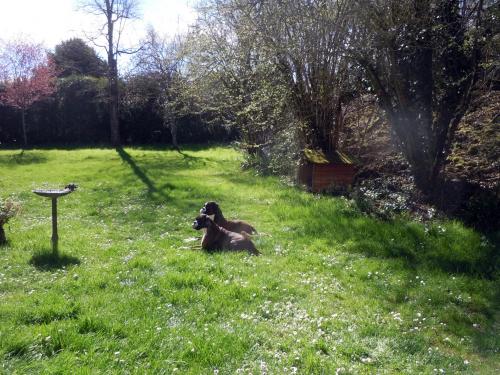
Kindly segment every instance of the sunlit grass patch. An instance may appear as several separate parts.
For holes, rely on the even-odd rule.
[[[364,216],[351,200],[313,195],[288,187],[271,177],[258,177],[239,168],[241,155],[229,147],[202,148],[184,150],[184,156],[172,151],[149,149],[110,149],[52,150],[0,151],[0,190],[23,201],[23,212],[6,227],[9,245],[0,249],[0,355],[5,373],[70,372],[76,368],[84,372],[215,373],[440,373],[495,373],[499,368],[498,284],[495,245],[477,233],[456,222],[413,223],[406,220],[382,221]],[[197,235],[190,225],[204,201],[218,200],[226,216],[245,219],[255,225],[259,233],[253,240],[263,255],[255,258],[243,253],[206,253],[199,250]],[[50,249],[50,201],[34,195],[30,190],[39,186],[63,186],[72,181],[79,185],[78,191],[59,200],[59,254],[53,254]]]

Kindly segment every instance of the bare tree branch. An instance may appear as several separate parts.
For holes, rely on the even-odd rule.
[[[104,17],[105,21],[99,31],[98,36],[86,36],[93,44],[106,50],[108,62],[108,81],[109,107],[111,134],[111,142],[116,146],[120,146],[120,138],[118,110],[119,105],[118,65],[117,58],[119,54],[132,54],[141,49],[124,49],[120,48],[121,37],[125,28],[126,20],[137,17],[138,0],[82,0],[80,3],[80,8],[87,13],[97,16]],[[100,37],[105,37],[108,46],[99,44],[96,40]],[[115,28],[116,24],[119,27]]]

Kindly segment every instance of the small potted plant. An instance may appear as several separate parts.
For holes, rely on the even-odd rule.
[[[4,228],[3,227],[9,220],[19,212],[20,206],[19,202],[9,199],[4,200],[0,198],[0,245],[4,245],[7,241]]]

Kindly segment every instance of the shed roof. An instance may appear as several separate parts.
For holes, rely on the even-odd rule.
[[[303,153],[306,160],[312,163],[317,164],[327,164],[331,163],[340,164],[354,164],[351,158],[350,159],[347,155],[340,151],[335,151],[330,153],[326,153],[320,150],[304,149]]]

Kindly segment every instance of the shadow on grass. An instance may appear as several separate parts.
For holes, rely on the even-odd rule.
[[[20,152],[15,154],[5,155],[0,156],[0,164],[9,165],[23,165],[41,163],[46,162],[47,158],[33,151],[29,151],[21,150]]]
[[[74,256],[63,254],[58,253],[60,252],[53,252],[52,249],[43,249],[35,252],[29,261],[29,264],[40,270],[44,271],[48,271],[62,268],[67,266],[76,265],[80,265],[80,260]]]
[[[122,147],[118,147],[116,150],[122,160],[128,164],[131,168],[133,172],[142,182],[148,188],[148,192],[151,194],[155,193],[165,200],[170,200],[170,198],[166,193],[162,192],[165,187],[169,187],[168,183],[160,189],[158,189],[154,182],[148,176],[144,170],[140,168],[132,157]]]
[[[60,150],[69,151],[94,149],[98,150],[107,149],[112,149],[116,148],[107,143],[80,143],[65,142],[63,143],[53,143],[30,145],[24,148],[26,150]],[[180,145],[181,151],[199,151],[208,150],[217,147],[230,147],[231,143],[211,142],[207,142],[205,143],[194,143],[182,144]],[[129,147],[136,150],[151,151],[177,151],[171,144],[161,143],[156,144],[127,144],[122,147]],[[2,149],[15,151],[20,149],[20,145],[2,145]]]
[[[499,330],[498,329],[500,321],[500,281],[497,280],[497,287],[492,300],[491,310],[485,312],[486,317],[491,324],[491,326],[479,327],[475,329],[472,335],[472,341],[477,352],[488,355],[497,355],[500,342],[498,334]]]
[[[327,232],[336,243],[343,243],[348,251],[359,252],[371,257],[402,259],[408,269],[416,269],[422,267],[437,269],[448,273],[465,274],[478,277],[495,278],[495,269],[498,265],[498,257],[492,244],[482,245],[477,235],[459,226],[449,226],[445,228],[438,223],[430,223],[425,226],[400,220],[389,220],[385,221],[364,216],[360,213],[358,217],[342,218],[338,220],[325,212],[324,218],[329,218],[321,222],[318,218],[322,209],[317,207],[315,212],[319,215],[308,215],[309,219],[304,226],[304,231],[307,235],[319,238],[324,237]]]
[[[205,143],[193,144],[192,143],[186,144],[180,144],[180,150],[178,150],[170,144],[160,145],[162,144],[156,145],[130,145],[126,147],[132,147],[137,150],[154,151],[177,151],[182,154],[184,154],[184,151],[201,151],[211,149],[215,147],[228,147],[231,145],[228,143],[222,143],[216,142],[214,143],[210,142]]]
[[[181,151],[178,152],[183,156],[183,161],[187,163],[188,165],[193,163],[200,164],[204,166],[207,164],[206,161],[208,159],[204,158],[198,157],[187,154],[185,152]]]

